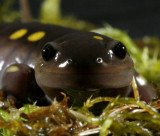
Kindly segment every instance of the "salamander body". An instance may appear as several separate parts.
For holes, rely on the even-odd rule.
[[[88,97],[91,95],[100,96],[98,95],[107,96],[118,96],[116,95],[126,96],[130,93],[129,88],[133,77],[134,71],[133,62],[128,53],[125,46],[121,42],[99,34],[91,32],[83,32],[76,30],[53,25],[49,25],[37,23],[5,23],[0,25],[0,88],[14,95],[18,95],[22,100],[28,92],[24,88],[25,85],[28,90],[28,86],[34,86],[33,92],[38,96],[41,90],[47,95],[50,100],[52,100],[56,97],[59,98],[61,90],[70,95],[82,99],[81,97]],[[28,81],[31,80],[32,84]],[[24,92],[18,90],[24,90]]]

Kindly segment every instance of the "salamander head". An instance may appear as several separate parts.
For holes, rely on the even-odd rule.
[[[36,79],[40,87],[58,88],[69,89],[67,88],[79,89],[88,88],[92,89],[107,88],[118,88],[128,86],[131,82],[133,75],[133,62],[128,53],[125,46],[119,41],[114,40],[108,37],[95,33],[90,32],[86,33],[80,32],[66,35],[54,41],[51,41],[45,44],[42,50],[40,60],[37,62],[35,70],[36,74]]]

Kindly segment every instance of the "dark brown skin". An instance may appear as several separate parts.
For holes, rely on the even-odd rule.
[[[100,96],[115,96],[119,95],[124,96],[128,96],[130,92],[130,86],[134,73],[133,62],[128,53],[124,45],[119,41],[114,40],[110,38],[96,33],[90,32],[83,32],[67,28],[51,25],[46,25],[38,23],[19,24],[15,23],[16,24],[4,24],[0,25],[1,30],[0,31],[0,86],[2,89],[7,90],[12,94],[19,96],[23,99],[24,95],[20,95],[26,92],[14,91],[23,88],[23,86],[19,87],[16,86],[21,83],[14,79],[15,76],[13,76],[15,72],[11,70],[13,74],[8,74],[8,68],[10,68],[12,64],[14,64],[21,69],[22,68],[19,73],[24,73],[22,71],[26,71],[30,69],[34,69],[30,80],[30,76],[24,76],[24,78],[27,78],[27,81],[36,79],[35,83],[38,84],[35,93],[42,90],[48,97],[52,101],[55,97],[59,100],[61,96],[59,92],[63,91],[80,101],[84,98],[91,96],[89,95]],[[44,36],[40,39],[36,41],[29,41],[28,38],[30,34],[40,31],[46,32]],[[19,38],[15,39],[8,38],[13,35],[17,30],[23,29],[27,29],[27,33],[23,36]],[[17,78],[21,77],[22,82],[26,87],[26,81],[22,78],[24,74],[20,74]],[[11,85],[7,85],[7,81],[11,82],[16,85],[12,89]],[[30,89],[31,84],[27,83]],[[7,79],[8,75],[12,78]],[[6,82],[2,84],[2,80]],[[17,95],[15,92],[21,93]],[[28,93],[26,97],[30,96]],[[23,64],[24,66],[20,66]]]
[[[118,45],[123,46],[123,44],[110,38],[94,33],[85,33],[79,32],[77,33],[69,34],[62,37],[54,41],[49,42],[45,45],[55,49],[55,55],[48,60],[46,62],[43,57],[37,63],[35,68],[36,70],[36,81],[46,93],[53,99],[56,95],[51,92],[57,92],[52,90],[57,87],[58,93],[62,89],[66,90],[70,89],[74,90],[78,90],[80,96],[78,98],[82,99],[82,97],[86,96],[88,97],[96,91],[103,88],[103,96],[114,96],[121,95],[126,96],[128,90],[126,88],[119,92],[119,88],[123,88],[129,86],[132,80],[133,74],[133,63],[127,52],[125,52],[124,58],[121,58],[118,53],[115,55],[114,50]],[[103,38],[103,41],[92,37],[99,36]],[[74,92],[68,91],[74,97]],[[99,92],[96,96],[100,95]]]

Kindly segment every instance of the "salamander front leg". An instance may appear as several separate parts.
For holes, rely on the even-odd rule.
[[[32,102],[32,103],[35,101],[39,102],[41,97],[42,99],[44,95],[44,93],[43,92],[37,84],[35,80],[34,70],[26,65],[22,64],[14,64],[10,66],[5,70],[2,80],[2,90],[3,90],[7,93],[7,97],[10,98],[16,98],[16,105],[21,106],[25,103]],[[31,100],[33,101],[30,101]]]

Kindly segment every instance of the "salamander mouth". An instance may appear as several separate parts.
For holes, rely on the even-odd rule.
[[[116,72],[112,70],[112,72],[105,72],[105,73],[101,71],[101,72],[94,73],[90,72],[76,73],[44,73],[44,72],[36,74],[36,79],[38,83],[40,86],[44,86],[52,88],[73,89],[84,89],[89,88],[94,89],[115,88],[119,88],[124,87],[130,85],[131,82],[133,77],[133,69],[128,69],[130,70],[116,71]]]

